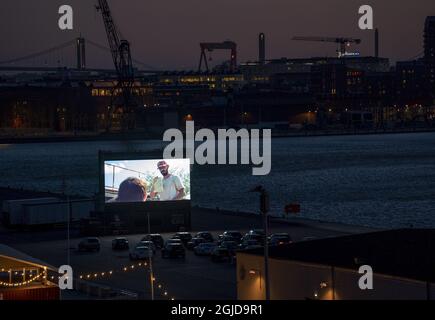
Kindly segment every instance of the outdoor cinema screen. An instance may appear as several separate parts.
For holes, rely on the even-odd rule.
[[[105,203],[111,203],[140,202],[190,200],[190,163],[189,159],[171,159],[169,160],[110,160],[104,161]]]

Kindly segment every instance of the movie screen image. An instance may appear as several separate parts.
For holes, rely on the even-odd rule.
[[[105,203],[112,203],[145,202],[152,201],[175,201],[190,200],[190,163],[189,159],[171,159],[169,160],[108,160],[104,162]]]

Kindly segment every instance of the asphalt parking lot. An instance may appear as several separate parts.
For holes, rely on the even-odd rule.
[[[56,267],[61,265],[68,264],[68,250],[70,254],[70,264],[73,268],[75,277],[91,274],[90,281],[118,290],[123,290],[137,294],[139,298],[146,299],[151,298],[150,289],[149,267],[137,267],[138,262],[132,262],[129,258],[129,251],[112,251],[111,242],[116,236],[100,237],[101,247],[100,252],[78,252],[77,246],[82,238],[74,238],[70,240],[69,251],[65,233],[55,240],[44,240],[42,234],[35,234],[35,240],[31,240],[31,234],[25,233],[19,242],[13,240],[21,237],[16,233],[11,233],[0,237],[1,241],[17,249]],[[198,257],[192,251],[186,250],[186,259],[163,259],[159,250],[153,258],[153,265],[154,275],[156,279],[155,294],[156,299],[190,299],[194,300],[203,299],[237,299],[236,266],[228,262],[216,263],[211,261],[210,257],[204,256]],[[233,215],[225,215],[215,212],[205,211],[200,214],[192,214],[192,234],[198,231],[211,231],[216,239],[218,234],[225,230],[236,230],[246,232],[253,228],[261,227],[261,219],[256,217]],[[294,241],[299,241],[307,237],[321,238],[366,231],[368,229],[349,226],[299,220],[295,223],[272,222],[270,226],[270,232],[288,232],[292,237]],[[126,235],[131,249],[139,242],[144,234]],[[174,233],[162,234],[165,239],[170,238]],[[135,263],[135,269],[129,268]],[[113,275],[107,276],[111,270]],[[104,272],[106,276],[99,276]],[[123,271],[126,266],[128,271]],[[162,288],[158,288],[158,283]]]
[[[160,250],[157,251],[153,259],[153,267],[156,284],[162,284],[162,290],[156,289],[156,298],[209,299],[236,299],[236,284],[235,265],[228,263],[213,263],[208,256],[198,257],[191,250],[186,250],[186,258],[162,259]],[[76,277],[80,275],[91,275],[90,281],[109,286],[116,289],[121,289],[140,294],[143,298],[150,297],[150,282],[148,266],[139,268],[137,266],[140,261],[130,261],[129,256],[129,250],[121,251],[112,250],[111,242],[114,237],[100,237],[101,250],[97,252],[78,252],[77,247],[79,239],[70,240],[70,264],[73,268]],[[38,243],[37,245],[30,244],[20,245],[18,249],[45,261],[55,266],[66,264],[67,258],[67,240]],[[140,241],[143,235],[127,235],[131,249]],[[173,234],[163,234],[165,240]],[[163,296],[164,291],[169,292],[167,297]],[[135,270],[129,267],[134,264],[136,265]],[[107,276],[110,271],[114,271],[111,276]],[[99,276],[105,271],[105,277]],[[98,278],[94,279],[94,274],[98,274]],[[127,267],[127,272],[122,271]]]

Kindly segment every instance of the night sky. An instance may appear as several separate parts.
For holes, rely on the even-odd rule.
[[[291,36],[349,36],[361,38],[364,42],[354,49],[364,55],[373,55],[373,32],[358,30],[358,9],[360,5],[369,4],[373,6],[375,27],[380,28],[380,54],[393,60],[406,60],[422,52],[424,20],[427,15],[435,15],[435,1],[429,0],[378,0],[374,1],[348,0],[154,0],[109,0],[117,24],[123,35],[131,42],[133,55],[137,59],[159,69],[197,69],[199,57],[199,41],[221,41],[229,39],[237,42],[239,49],[239,62],[258,59],[257,37],[259,32],[265,32],[267,39],[267,58],[326,56],[335,56],[336,44],[292,41]],[[101,15],[95,11],[92,0],[48,0],[40,1],[18,0],[0,0],[0,35],[2,42],[0,53],[1,61],[46,49],[74,38],[80,34],[93,41],[108,46]],[[60,31],[57,26],[59,7],[62,3],[74,6],[74,31]],[[111,59],[108,53],[88,48],[88,67],[111,67]],[[226,59],[227,54],[215,52],[213,64]],[[64,60],[74,61],[73,51],[61,53]],[[34,64],[42,63],[36,60]]]

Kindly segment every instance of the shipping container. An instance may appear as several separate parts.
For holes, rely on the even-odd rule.
[[[80,221],[82,219],[90,217],[90,212],[95,211],[95,201],[91,200],[74,200],[69,203],[67,202],[62,202],[38,204],[29,204],[24,206],[23,219],[23,224],[27,226],[58,224],[66,223],[68,220],[69,210],[71,210],[70,222]]]
[[[52,197],[54,198],[37,198],[29,199],[11,200],[7,200],[3,201],[2,206],[2,220],[4,224],[12,226],[21,225],[24,223],[23,207],[24,205],[35,204],[50,203],[54,203],[59,201],[59,199]]]

